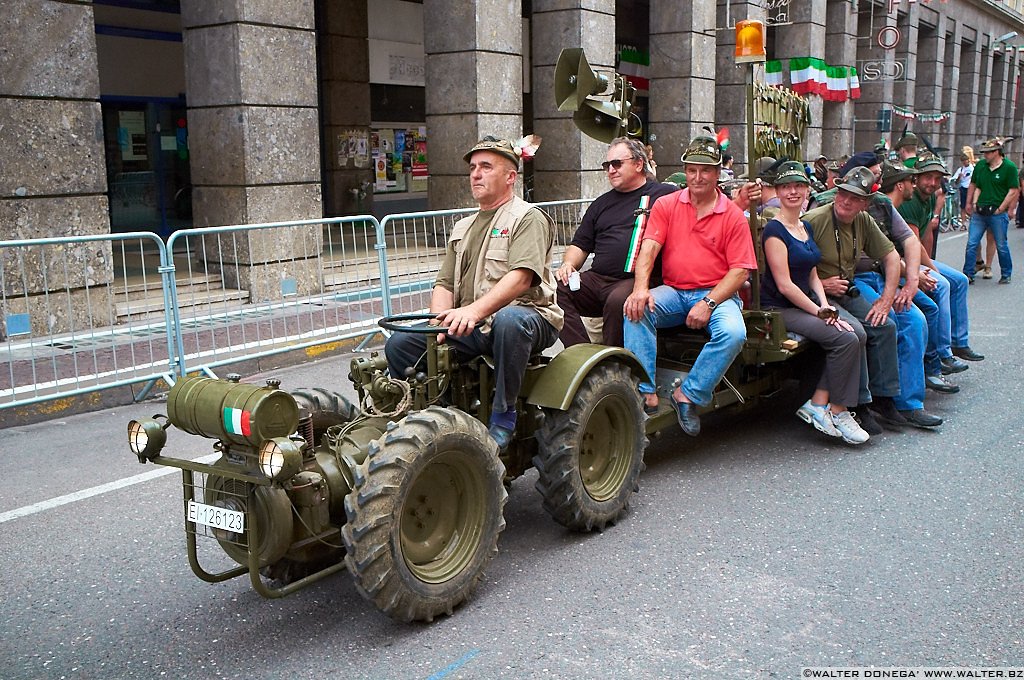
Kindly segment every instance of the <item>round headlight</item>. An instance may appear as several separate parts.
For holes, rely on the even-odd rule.
[[[259,462],[260,468],[264,475],[273,480],[280,481],[290,478],[300,470],[302,457],[300,448],[296,443],[286,438],[273,438],[263,442],[259,450]]]
[[[128,443],[130,450],[138,456],[141,461],[156,457],[166,442],[166,432],[161,424],[154,419],[131,420],[128,425]]]

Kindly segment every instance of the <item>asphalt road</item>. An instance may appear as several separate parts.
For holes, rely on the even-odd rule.
[[[803,666],[1024,666],[1024,484],[1020,320],[1024,272],[1010,287],[980,280],[971,290],[972,345],[988,357],[957,377],[961,394],[930,397],[927,407],[947,419],[940,431],[887,433],[858,448],[829,443],[792,415],[792,395],[782,395],[747,415],[710,415],[696,441],[674,432],[653,440],[631,514],[602,534],[570,534],[545,515],[532,471],[513,484],[498,552],[473,600],[430,625],[393,623],[360,597],[345,572],[282,600],[264,601],[243,578],[211,586],[193,577],[184,552],[179,474],[136,462],[124,443],[127,420],[163,410],[158,401],[0,431],[0,545],[0,678],[685,678],[798,677]],[[285,388],[312,385],[343,387],[347,366],[336,360],[277,371]],[[167,450],[199,456],[210,452],[207,439],[172,434]],[[964,236],[945,235],[939,253],[959,267]],[[1024,268],[1024,231],[1011,230],[1011,246]]]

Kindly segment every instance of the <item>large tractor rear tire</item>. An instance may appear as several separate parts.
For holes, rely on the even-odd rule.
[[[496,446],[481,423],[460,410],[433,407],[411,413],[370,445],[367,458],[357,471],[355,488],[345,497],[347,521],[342,531],[347,553],[345,560],[355,579],[357,589],[383,612],[400,621],[431,620],[438,615],[449,614],[471,595],[496,551],[498,536],[505,526],[502,511],[508,496],[502,483],[504,472]]]
[[[533,462],[539,473],[536,489],[542,494],[544,507],[556,521],[568,528],[580,531],[602,531],[608,523],[614,523],[627,512],[631,495],[639,489],[638,479],[644,468],[643,455],[647,444],[642,404],[629,368],[619,364],[607,363],[598,366],[585,378],[567,411],[549,411],[538,436],[539,451]]]

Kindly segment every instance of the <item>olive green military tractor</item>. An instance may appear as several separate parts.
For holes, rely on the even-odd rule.
[[[628,350],[600,345],[576,345],[550,357],[537,355],[528,367],[517,407],[519,414],[514,442],[502,455],[486,430],[495,372],[489,356],[462,361],[448,345],[437,343],[431,314],[384,318],[379,324],[388,330],[428,334],[426,370],[405,369],[403,379],[391,378],[384,358],[376,353],[353,358],[349,375],[359,402],[321,388],[284,391],[274,379],[263,386],[201,377],[182,378],[168,392],[167,414],[128,423],[129,446],[141,461],[181,468],[184,488],[183,508],[189,562],[197,577],[213,583],[248,574],[254,588],[264,597],[281,597],[348,567],[360,593],[387,614],[402,621],[427,620],[450,612],[469,597],[496,551],[510,482],[535,466],[544,507],[558,523],[577,531],[600,531],[623,517],[638,486],[648,434],[677,425],[668,401],[658,414],[647,417],[636,389],[643,370]],[[788,360],[802,349],[786,337],[777,314],[747,311],[748,342],[706,410],[751,403],[758,395],[776,390],[796,363]],[[707,336],[682,329],[660,334],[657,384],[664,395],[683,379]],[[211,457],[197,460],[163,455],[169,427],[213,440]],[[204,566],[210,551],[210,545],[221,569]]]

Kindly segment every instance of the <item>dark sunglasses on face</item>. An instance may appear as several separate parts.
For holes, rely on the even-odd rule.
[[[616,159],[608,161],[602,162],[601,165],[602,168],[606,173],[610,167],[616,170],[620,169],[623,163],[629,162],[637,160],[633,158],[629,158],[625,159]]]

